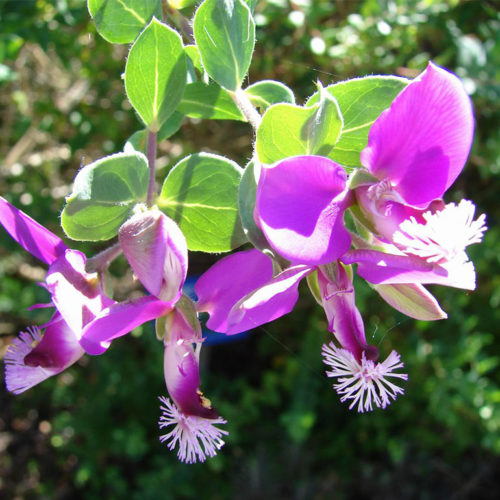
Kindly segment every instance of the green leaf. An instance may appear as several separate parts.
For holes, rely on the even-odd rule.
[[[205,84],[202,82],[196,82],[186,85],[184,94],[178,107],[178,111],[189,117],[196,118],[205,118],[225,120],[232,120],[245,121],[245,119],[240,111],[227,91],[215,83]]]
[[[174,166],[165,180],[160,196],[156,202],[162,211],[177,222],[185,236],[190,250],[209,252],[221,252],[228,251],[244,243],[246,239],[242,229],[238,211],[238,187],[242,174],[242,169],[235,163],[225,158],[206,153],[200,153],[186,157]]]
[[[97,30],[104,39],[112,43],[119,43],[124,44],[132,42],[154,16],[161,17],[161,0],[88,0],[88,9],[90,14],[94,21]]]
[[[129,217],[133,207],[138,203],[144,202],[146,198],[149,178],[149,169],[146,157],[140,153],[119,153],[101,159],[82,168],[75,178],[73,191],[67,199],[61,218],[62,227],[67,235],[74,240],[89,241],[107,240],[115,236],[121,224]]]
[[[249,8],[243,0],[205,0],[197,10],[194,20],[194,36],[199,49],[204,67],[210,77],[227,90],[235,91],[240,87],[249,67],[255,43],[255,24]]]
[[[152,131],[158,131],[161,126],[175,110],[182,97],[187,75],[186,59],[181,39],[178,33],[154,18],[142,33],[133,45],[128,56],[125,72],[125,86],[128,98],[148,129]]]
[[[245,89],[245,92],[255,107],[260,108],[261,112],[265,112],[272,104],[283,103],[295,104],[295,98],[293,92],[285,85],[280,82],[269,80],[263,80],[251,85]]]
[[[238,204],[241,221],[244,233],[250,242],[257,248],[261,250],[270,249],[269,244],[263,233],[254,221],[254,211],[256,199],[256,193],[260,168],[257,162],[251,161],[246,167],[240,182],[238,194]]]
[[[344,121],[342,135],[329,157],[342,165],[357,167],[361,166],[360,159],[360,153],[367,144],[369,129],[373,123],[383,111],[389,107],[394,99],[405,86],[410,82],[406,79],[392,76],[371,76],[367,77],[349,80],[326,87],[327,91],[336,98]],[[313,104],[319,100],[319,93],[315,93],[308,101],[307,105]]]
[[[302,155],[319,155],[326,156],[330,153],[338,139],[342,128],[342,118],[336,100],[323,89],[320,101],[309,107],[301,107],[289,104],[279,104],[271,106],[264,115],[256,135],[256,151],[261,162],[269,164],[291,156]]]
[[[157,141],[159,142],[168,138],[175,134],[180,128],[184,119],[184,115],[176,111],[166,120],[158,132]],[[145,153],[147,149],[147,138],[148,130],[140,130],[131,135],[125,144],[124,149],[125,152],[131,152],[135,151]]]

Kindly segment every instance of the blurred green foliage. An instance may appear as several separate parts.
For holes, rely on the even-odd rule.
[[[454,201],[464,196],[477,202],[479,212],[487,212],[489,229],[483,243],[470,249],[479,276],[476,292],[434,288],[450,319],[433,323],[415,322],[390,309],[360,280],[356,283],[358,302],[368,332],[386,355],[393,347],[401,353],[410,376],[404,396],[386,410],[362,416],[349,411],[332,390],[319,357],[321,345],[327,338],[326,321],[303,287],[301,301],[292,315],[259,329],[241,341],[208,347],[204,352],[204,390],[228,422],[228,442],[216,458],[194,466],[182,465],[158,440],[158,396],[163,394],[162,349],[149,325],[114,343],[105,357],[87,357],[65,373],[18,397],[0,391],[0,498],[43,499],[258,499],[492,499],[500,496],[496,474],[500,466],[500,341],[497,331],[500,318],[499,190],[500,154],[500,22],[496,1],[423,0],[259,0],[256,6],[257,44],[248,82],[268,78],[280,80],[295,90],[300,103],[314,92],[316,79],[325,84],[367,74],[393,74],[412,77],[421,72],[430,58],[461,76],[474,102],[477,130],[469,165],[449,193]],[[126,101],[121,80],[127,47],[106,44],[95,32],[83,0],[4,0],[0,5],[0,117],[0,193],[61,235],[57,216],[78,167],[121,148],[124,142],[140,125]],[[0,336],[2,352],[19,329],[46,320],[47,310],[25,311],[30,304],[47,301],[47,293],[34,283],[44,278],[43,269],[2,233],[0,237]],[[160,174],[180,156],[204,148],[228,156],[243,165],[250,154],[251,130],[243,123],[186,121],[177,134],[160,145]],[[192,273],[204,270],[211,261],[194,253],[191,262]],[[119,274],[124,263],[116,262],[113,270]],[[97,247],[75,245],[90,252]]]

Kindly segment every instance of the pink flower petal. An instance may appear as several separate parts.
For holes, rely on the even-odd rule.
[[[263,167],[258,186],[255,213],[255,218],[268,240],[278,253],[293,263],[313,265],[325,264],[339,258],[350,247],[350,237],[343,224],[344,213],[350,201],[346,187],[346,173],[342,167],[327,158],[316,156],[298,156],[283,160],[271,167]]]
[[[298,299],[298,287],[300,280],[313,270],[310,266],[298,265],[286,269],[274,277],[266,284],[240,299],[231,309],[227,317],[225,329],[216,331],[222,331],[228,334],[234,334],[251,329],[274,320],[292,311]],[[212,329],[209,319],[207,326]]]
[[[383,112],[370,129],[368,145],[361,153],[362,164],[366,167],[379,179],[389,178],[409,205],[424,206],[436,198],[441,198],[443,194],[454,181],[464,167],[472,143],[474,124],[471,102],[460,81],[456,76],[429,62],[427,69],[398,95],[389,109]]]
[[[210,316],[208,327],[215,331],[226,332],[228,315],[235,304],[245,296],[268,282],[273,277],[273,267],[271,258],[257,250],[253,249],[235,253],[221,259],[200,276],[194,287],[198,300],[198,311],[209,312]]]
[[[121,303],[117,303],[102,311],[99,316],[84,327],[80,343],[87,353],[95,355],[102,354],[109,346],[111,340],[128,333],[136,327],[146,322],[159,317],[171,311],[174,303],[162,301],[152,296],[147,296],[132,301]]]
[[[60,256],[61,256],[67,248],[61,239],[27,215],[10,204],[4,198],[0,197],[0,223],[5,229],[23,248],[42,261],[50,265]]]
[[[472,290],[475,286],[475,272],[472,262],[452,262],[441,265],[430,263],[419,257],[404,255],[397,255],[371,250],[353,250],[343,256],[341,261],[347,264],[358,263],[357,273],[372,284],[403,284],[407,283],[436,284]]]
[[[299,265],[286,269],[273,278],[272,260],[257,250],[249,250],[231,255],[222,259],[213,266],[201,276],[195,286],[195,291],[199,299],[198,310],[207,312],[211,315],[206,325],[212,330],[229,334],[234,334],[251,329],[278,318],[292,310],[298,298],[298,285],[300,280],[313,270],[308,266]]]

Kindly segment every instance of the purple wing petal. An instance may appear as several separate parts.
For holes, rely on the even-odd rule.
[[[271,167],[263,168],[257,190],[257,198],[255,212],[256,221],[273,247],[284,257],[294,263],[313,265],[325,264],[336,259],[349,249],[350,237],[343,224],[344,211],[349,204],[349,197],[346,188],[346,174],[342,167],[327,158],[316,156],[298,156],[281,161]]]
[[[84,327],[80,343],[87,353],[95,355],[103,353],[109,347],[109,343],[114,339],[128,333],[136,327],[146,322],[159,317],[171,311],[173,307],[172,302],[164,302],[152,296],[147,296],[128,302],[115,304],[102,311],[101,314]]]
[[[419,257],[404,255],[395,255],[373,250],[352,250],[340,259],[346,264],[358,263],[357,273],[372,284],[403,284],[407,283],[436,284],[472,290],[475,286],[475,272],[472,262],[452,262],[439,265],[430,263]]]
[[[244,297],[233,306],[223,324],[212,324],[210,320],[206,323],[209,328],[229,334],[235,334],[256,327],[274,320],[290,312],[293,308],[298,299],[298,287],[300,280],[312,271],[311,267],[304,265],[298,265],[287,269],[277,275],[264,285]]]
[[[63,254],[67,247],[60,238],[34,220],[26,214],[7,202],[4,198],[0,197],[0,222],[8,233],[26,250],[42,261],[50,265],[60,256]]]
[[[389,178],[409,205],[423,206],[436,198],[440,198],[460,173],[466,161],[472,143],[474,124],[471,102],[458,78],[445,70],[429,62],[427,69],[398,95],[389,109],[383,112],[370,129],[368,145],[361,153],[361,163],[380,179]]]
[[[253,249],[246,251],[238,252],[223,258],[201,275],[194,287],[198,298],[198,310],[210,313],[209,327],[216,331],[224,332],[227,327],[227,319],[234,305],[248,294],[266,284],[273,277],[273,267],[271,258],[257,250]]]

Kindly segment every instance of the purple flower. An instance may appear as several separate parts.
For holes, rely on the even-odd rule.
[[[363,193],[377,205],[381,216],[388,202],[421,209],[426,209],[433,200],[441,198],[463,169],[472,143],[474,124],[471,102],[458,78],[454,75],[430,62],[425,71],[408,85],[396,98],[388,109],[383,112],[371,127],[367,147],[361,152],[361,162],[376,179],[374,185],[369,186],[371,193]],[[374,213],[371,206],[366,216],[370,217]]]
[[[473,221],[475,206],[465,199],[458,204],[445,205],[441,198],[463,169],[471,147],[474,125],[470,100],[457,77],[429,62],[427,69],[398,95],[389,109],[383,112],[370,129],[368,144],[361,154],[361,162],[373,177],[373,182],[358,182],[355,189],[356,200],[361,211],[358,215],[363,223],[374,232],[377,238],[370,247],[352,251],[341,259],[347,264],[358,262],[358,273],[370,282],[378,284],[433,283],[469,289],[475,289],[475,271],[465,252],[466,246],[480,241],[486,228],[484,215]],[[381,253],[376,247],[385,249]]]
[[[318,272],[318,283],[329,325],[329,329],[335,336],[341,347],[335,346],[333,342],[323,346],[322,351],[324,362],[333,369],[326,374],[330,377],[335,377],[339,380],[333,387],[341,397],[342,402],[351,400],[350,410],[357,405],[358,412],[373,411],[373,405],[385,409],[403,390],[390,381],[391,377],[407,380],[407,374],[393,373],[393,371],[404,366],[396,352],[392,351],[387,359],[381,363],[377,361],[379,355],[376,346],[367,345],[362,317],[355,305],[354,287],[346,270],[340,263],[334,263],[320,268]]]
[[[11,236],[27,250],[49,266],[44,286],[51,294],[53,304],[58,311],[49,323],[44,326],[45,331],[43,335],[38,327],[33,327],[24,332],[9,346],[6,355],[6,387],[14,393],[19,393],[60,372],[80,358],[84,352],[80,344],[84,327],[114,302],[103,294],[99,286],[97,274],[90,274],[85,271],[86,257],[80,252],[70,249],[55,235],[0,197],[0,222]]]
[[[171,311],[174,305],[151,296],[124,303],[117,303],[105,295],[101,290],[97,273],[86,273],[86,258],[83,253],[70,249],[54,234],[0,197],[0,222],[10,235],[29,252],[49,266],[44,286],[51,293],[51,300],[57,311],[52,320],[42,328],[33,327],[26,332],[22,332],[9,348],[6,357],[6,380],[8,388],[18,393],[59,372],[71,364],[83,354],[82,347],[88,354],[102,354],[113,339],[127,333],[137,326]]]
[[[190,324],[180,309],[175,309],[167,318],[165,335],[164,368],[165,382],[172,401],[164,397],[160,397],[162,414],[158,423],[160,428],[170,428],[169,432],[160,436],[160,440],[167,443],[168,448],[172,450],[178,445],[178,451],[177,455],[180,460],[187,463],[203,462],[207,457],[213,457],[224,444],[222,436],[227,435],[227,431],[220,429],[214,425],[227,423],[224,419],[220,417],[208,399],[204,397],[200,389],[199,358],[201,346],[201,330],[196,319],[195,325]]]

